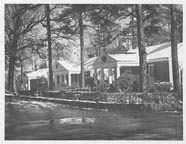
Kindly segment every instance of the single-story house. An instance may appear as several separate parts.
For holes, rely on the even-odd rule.
[[[54,79],[54,84],[56,85],[54,85],[56,89],[60,89],[60,87],[64,84],[71,86],[74,85],[79,85],[80,77],[80,65],[77,63],[72,62],[68,61],[63,61],[57,60],[57,62],[56,60],[52,66]]]
[[[58,61],[55,61],[52,67],[53,71],[54,81],[56,90],[57,89],[59,89],[65,84],[69,86],[74,86],[79,87],[80,85],[81,80],[80,75],[81,72],[80,67],[80,62],[76,62],[68,61],[56,60]],[[96,58],[97,57],[92,57],[94,58],[89,58],[85,59],[84,63],[86,64],[84,66],[85,78],[91,76],[93,77],[93,74],[92,65]]]
[[[39,69],[39,70],[27,73],[25,75],[23,78],[23,83],[25,88],[28,90],[34,89],[36,86],[36,82],[37,84],[39,80],[46,80],[48,83],[48,68],[42,68],[44,69]]]
[[[139,56],[138,49],[133,49],[124,54],[108,54],[104,53],[97,57],[86,58],[84,61],[84,65],[85,77],[90,77],[94,78],[94,84],[96,85],[101,82],[105,81],[111,84],[115,82],[117,78],[119,78],[121,74],[125,72],[125,71],[129,71],[134,74],[139,74]],[[173,84],[172,66],[171,47],[171,43],[165,43],[163,44],[146,47],[147,57],[147,72],[158,80],[161,81],[171,82]],[[81,72],[80,67],[80,62],[76,62],[64,61],[59,60],[54,62],[52,66],[54,79],[54,84],[56,89],[61,89],[62,85],[65,84],[69,86],[78,86],[79,88],[81,78],[80,75]],[[27,88],[31,90],[31,84],[33,80],[41,77],[48,77],[48,67],[47,69],[43,69],[33,72],[27,74]],[[181,74],[183,69],[182,62],[183,44],[179,42],[178,47],[178,57],[180,76],[180,82],[182,78]]]
[[[146,48],[147,54],[148,72],[158,80],[160,81],[164,81],[169,82],[173,84],[172,64],[171,47],[171,43],[166,43],[158,45],[147,47]],[[180,75],[180,82],[182,78],[182,68],[183,70],[182,61],[183,47],[183,43],[178,43],[177,47],[178,49],[178,60]]]
[[[130,69],[132,72],[133,73],[138,73],[139,65],[139,60],[138,55],[137,53],[119,54],[106,54],[104,53],[97,58],[93,64],[94,74],[94,83],[97,84],[101,82],[106,81],[111,84],[112,83],[118,78],[121,76],[119,75],[125,71]]]
[[[101,81],[106,81],[109,83],[113,83],[120,75],[126,71],[129,71],[134,74],[139,74],[139,56],[138,49],[131,49],[133,50],[129,50],[127,54],[103,54],[98,57],[93,64],[94,74],[94,83],[96,84],[100,82]],[[158,80],[160,81],[164,81],[169,82],[173,84],[172,67],[171,45],[171,44],[172,43],[166,43],[162,44],[148,47],[146,47],[147,57],[147,72]],[[182,77],[181,75],[183,67],[182,66],[182,62],[183,44],[179,42],[178,47],[178,59],[180,75],[180,82]]]

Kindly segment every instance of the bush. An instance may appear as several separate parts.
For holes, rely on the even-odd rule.
[[[60,86],[60,90],[65,90],[71,88],[67,85],[69,84],[61,83]]]
[[[102,92],[107,92],[107,90],[108,84],[105,82],[101,82],[98,87],[99,91]]]
[[[113,84],[109,84],[109,87],[108,92],[112,93],[115,92],[116,92],[116,88]]]
[[[172,86],[170,82],[161,82],[157,84],[156,83],[156,88],[157,86],[156,91],[163,92],[170,92],[170,90]]]
[[[156,88],[157,90],[156,83],[157,85],[157,80],[153,77],[149,75],[147,75],[147,91],[150,92],[156,92],[157,91]]]
[[[126,72],[122,74],[118,79],[117,84],[116,82],[116,87],[117,91],[130,92],[139,92],[140,90],[140,79],[139,75],[133,74],[129,72]],[[159,92],[167,91],[165,92],[170,91],[170,87],[171,87],[170,83],[166,82],[162,82],[160,83],[153,77],[149,75],[147,75],[147,91],[150,92],[154,92],[161,91]]]
[[[72,82],[71,86],[72,84],[72,87],[77,88],[79,87],[79,83],[77,82]]]
[[[130,92],[139,91],[139,75],[131,74],[130,72],[126,72],[122,74],[118,79],[117,84],[116,82],[116,87],[117,91]]]
[[[94,87],[94,78],[89,76],[90,77],[86,77],[85,81],[85,85],[91,89]]]

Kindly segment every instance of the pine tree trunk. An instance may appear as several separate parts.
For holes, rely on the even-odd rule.
[[[134,42],[135,42],[134,37],[134,12],[135,14],[134,7],[136,5],[132,5],[132,49],[136,48],[135,47]]]
[[[136,5],[137,19],[137,24],[138,40],[138,45],[139,53],[140,69],[140,76],[141,92],[142,92],[146,93],[147,91],[147,73],[146,58],[147,53],[146,52],[144,42],[144,35],[143,24],[142,9],[142,5]]]
[[[23,85],[23,61],[24,60],[20,59],[21,71],[21,79],[20,77],[21,85],[21,90],[24,86]]]
[[[47,21],[47,28],[48,42],[48,55],[49,69],[49,89],[52,90],[53,90],[53,78],[52,63],[52,56],[51,41],[51,35],[50,20],[50,8],[48,3],[46,6]]]
[[[181,91],[181,85],[179,79],[179,70],[178,61],[177,46],[177,29],[176,14],[176,5],[170,5],[170,9],[171,23],[171,47],[172,61],[173,79],[174,91],[178,93],[180,96],[182,92]]]
[[[81,55],[81,88],[84,88],[85,86],[84,70],[84,42],[83,27],[82,17],[82,13],[81,11],[79,17],[79,21],[80,35],[80,41]]]

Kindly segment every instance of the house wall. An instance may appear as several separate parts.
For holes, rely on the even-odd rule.
[[[168,59],[167,61],[153,62],[147,64],[147,66],[152,65],[154,65],[154,76],[157,80],[161,81],[165,81],[169,82],[169,66]]]
[[[151,62],[147,64],[147,69],[148,69],[147,71],[150,75],[149,66],[154,66],[153,70],[155,71],[153,72],[154,74],[150,76],[154,76],[157,80],[161,81],[165,81],[169,82],[169,66],[168,61],[161,61],[157,62]],[[122,75],[125,71],[129,70],[133,73],[131,74],[139,74],[140,70],[139,72],[139,67],[126,67],[122,66],[124,67],[120,67],[120,74]]]
[[[126,71],[128,70],[131,71],[132,74],[139,74],[139,67],[126,67],[122,66],[124,67],[120,67],[120,75],[121,75]]]

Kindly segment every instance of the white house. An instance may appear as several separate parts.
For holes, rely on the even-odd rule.
[[[62,84],[66,84],[70,86],[72,86],[72,84],[80,85],[79,84],[80,77],[79,79],[80,71],[80,65],[78,63],[74,63],[67,61],[55,61],[53,65],[52,66],[54,79],[55,87],[56,89],[60,89],[60,88]]]
[[[147,47],[146,46],[147,56],[147,62],[149,67],[148,67],[151,74],[157,79],[161,81],[167,81],[172,83],[173,84],[172,66],[171,46],[171,43],[165,43],[163,44],[158,45]],[[177,47],[178,49],[178,60],[180,75],[180,82],[182,77],[181,72],[183,68],[182,64],[183,62],[183,43],[178,43]]]
[[[119,76],[126,71],[130,71],[134,74],[139,74],[139,56],[138,49],[132,49],[134,50],[129,50],[127,54],[108,54],[104,53],[98,57],[88,58],[84,60],[84,65],[85,77],[89,76],[94,78],[94,84],[98,84],[100,82],[106,81],[111,84],[111,83],[115,82]],[[172,68],[171,45],[170,43],[166,43],[162,44],[148,47],[146,47],[148,72],[151,76],[154,76],[157,80],[170,82],[173,84]],[[62,84],[66,84],[70,86],[79,86],[81,78],[80,77],[80,62],[60,61],[55,61],[52,66],[54,78],[54,84],[56,89],[60,89],[62,86]],[[30,81],[39,77],[48,77],[48,69],[42,69],[37,71],[33,72],[27,74],[28,80],[28,89],[32,88],[31,87]],[[179,69],[181,73],[183,66],[182,60],[183,56],[182,57],[183,51],[183,44],[179,42],[178,47],[178,55]],[[179,79],[181,80],[181,74]]]
[[[23,81],[23,85],[27,88],[25,89],[31,90],[35,83],[35,81],[40,80],[38,79],[45,78],[48,82],[48,68],[42,68],[44,69],[40,69],[36,71],[30,72],[25,74]]]
[[[138,49],[132,49],[134,50],[129,50],[127,54],[103,54],[98,57],[93,64],[94,74],[94,83],[97,84],[97,82],[104,81],[108,81],[108,83],[112,83],[125,71],[130,71],[134,74],[139,74],[139,56]],[[166,43],[162,44],[148,47],[146,47],[147,57],[147,63],[148,73],[155,78],[160,81],[164,81],[171,82],[173,85],[172,66],[171,45],[171,43]],[[178,47],[178,59],[180,75],[180,82],[181,80],[181,72],[183,68],[182,64],[183,44],[179,42]]]
[[[100,82],[106,81],[111,84],[112,83],[119,77],[120,77],[121,71],[129,70],[129,69],[135,72],[138,69],[139,65],[139,60],[138,55],[137,53],[123,54],[106,54],[104,53],[97,58],[93,64],[94,74],[94,83],[96,84]]]

